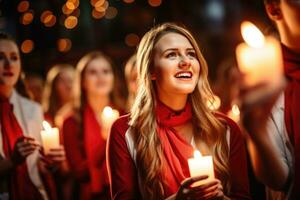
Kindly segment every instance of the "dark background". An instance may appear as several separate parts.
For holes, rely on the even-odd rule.
[[[136,49],[136,45],[145,32],[149,30],[153,25],[168,21],[179,23],[184,25],[192,31],[197,39],[210,68],[210,79],[214,80],[219,63],[224,59],[230,57],[234,57],[235,49],[236,45],[241,42],[240,27],[241,20],[250,20],[264,31],[268,28],[269,23],[264,12],[263,4],[263,0],[112,0],[107,1],[109,6],[106,10],[106,15],[99,19],[92,18],[92,14],[93,7],[90,0],[80,0],[79,5],[71,14],[65,15],[62,11],[62,7],[68,0],[25,0],[29,2],[29,7],[26,11],[20,12],[17,10],[21,0],[0,0],[0,30],[10,33],[17,41],[21,47],[23,41],[29,39],[33,41],[34,45],[33,49],[28,53],[22,53],[23,66],[24,72],[37,73],[44,76],[49,68],[56,63],[69,63],[75,66],[80,57],[91,50],[101,50],[110,56],[119,69],[120,74],[122,74],[125,62]],[[45,10],[50,10],[56,17],[56,23],[50,27],[46,27],[41,21],[41,15]],[[58,50],[57,41],[61,38],[67,38],[71,41],[72,45],[68,51],[62,52]],[[67,29],[63,24],[65,18],[70,15],[78,16],[78,24],[72,29]],[[22,24],[23,15],[28,12],[34,16],[32,21],[26,25]],[[130,34],[134,34],[132,39],[126,45],[125,38]],[[151,1],[160,5],[154,7],[150,5]]]

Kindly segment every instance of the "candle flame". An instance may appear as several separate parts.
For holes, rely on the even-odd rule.
[[[221,101],[219,97],[215,95],[212,96],[208,99],[206,103],[208,108],[211,110],[217,110],[219,109],[221,105]]]
[[[246,43],[250,46],[255,48],[259,48],[263,47],[265,40],[264,36],[258,28],[252,23],[248,21],[246,21],[241,24],[241,29],[242,35]]]
[[[201,151],[195,150],[194,153],[194,158],[198,158],[202,157],[201,153],[199,152]]]
[[[240,112],[239,108],[235,103],[232,107],[232,109],[231,109],[233,114],[238,115],[240,114]]]
[[[103,115],[106,116],[112,116],[113,114],[113,109],[111,107],[107,106],[103,109]]]
[[[42,123],[43,127],[47,132],[50,131],[51,131],[51,127],[49,123],[47,121],[43,121]]]

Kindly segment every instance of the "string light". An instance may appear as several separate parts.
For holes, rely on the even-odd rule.
[[[21,45],[21,51],[24,53],[29,53],[33,50],[34,46],[34,42],[32,40],[28,39],[24,41],[23,41]]]
[[[162,1],[160,0],[148,0],[149,5],[153,7],[157,7],[161,5]]]
[[[26,12],[29,8],[30,5],[28,1],[22,1],[18,4],[17,9],[19,12]]]
[[[72,29],[77,26],[78,21],[77,17],[73,16],[68,16],[65,20],[64,24],[67,29]]]
[[[32,11],[31,11],[24,13],[21,17],[21,22],[23,25],[27,25],[31,23],[33,20],[34,16]]]
[[[58,40],[57,43],[57,47],[60,52],[66,52],[70,50],[72,46],[72,43],[70,39],[66,38],[62,38]]]
[[[129,47],[133,47],[136,46],[139,42],[140,38],[139,40],[139,36],[133,33],[129,33],[131,34],[126,35],[125,40],[126,45],[131,46]]]
[[[115,18],[118,13],[118,10],[114,7],[110,6],[112,7],[108,7],[106,11],[105,18],[110,19],[111,19]]]

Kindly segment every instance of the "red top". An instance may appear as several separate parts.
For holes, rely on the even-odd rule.
[[[79,120],[77,119],[75,114],[67,118],[64,123],[62,129],[64,143],[67,159],[69,163],[71,171],[75,178],[80,184],[80,199],[91,199],[93,195],[101,195],[104,197],[101,199],[109,199],[105,197],[110,195],[106,194],[109,184],[107,175],[106,162],[106,141],[101,135],[101,129],[100,125],[97,120],[94,112],[88,105],[84,109],[82,121],[82,129],[80,126]]]
[[[299,121],[300,117],[300,108],[299,104],[300,94],[300,54],[293,51],[282,45],[284,64],[285,74],[288,80],[287,86],[285,90],[285,112],[284,114],[286,127],[291,141],[294,147],[295,165],[295,169],[300,169],[300,125]],[[291,199],[300,199],[300,172],[297,170],[295,170],[294,184],[292,193],[291,195]]]
[[[137,169],[129,151],[126,141],[126,132],[129,127],[128,124],[129,116],[127,115],[118,119],[114,124],[112,128],[108,143],[108,169],[111,186],[111,190],[113,199],[120,199],[124,200],[133,199],[141,199],[138,183]],[[229,165],[232,184],[231,192],[228,196],[234,199],[250,199],[248,185],[246,153],[244,140],[238,127],[232,120],[223,115],[217,115],[221,118],[225,119],[231,131],[230,136],[230,148]],[[189,170],[184,168],[184,164],[182,169],[183,173]],[[172,188],[175,192],[179,188]],[[167,181],[174,179],[170,179],[166,176]],[[173,186],[174,181],[170,182]],[[180,147],[176,148],[180,150]],[[168,166],[172,168],[174,166]],[[186,176],[186,173],[182,174]],[[167,189],[167,186],[163,187]]]

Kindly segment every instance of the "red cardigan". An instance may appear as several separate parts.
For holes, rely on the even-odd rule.
[[[79,120],[77,119],[75,114],[72,115],[65,120],[63,124],[62,131],[63,138],[66,154],[67,159],[70,166],[71,173],[75,179],[80,185],[80,199],[91,199],[93,195],[100,195],[104,197],[98,199],[109,199],[109,195],[108,191],[109,185],[107,173],[106,162],[106,141],[101,136],[101,129],[100,125],[96,119],[93,112],[89,106],[86,106],[83,113],[82,122],[82,129],[80,126]]]
[[[139,189],[137,170],[128,148],[126,141],[126,132],[129,128],[128,124],[129,116],[127,115],[118,119],[113,125],[108,142],[108,150],[107,154],[108,158],[108,170],[111,187],[112,198],[115,199],[125,200],[134,199],[141,199],[141,195]],[[223,115],[218,116],[226,120],[231,131],[230,134],[230,153],[229,160],[230,176],[232,184],[231,193],[229,196],[232,199],[250,199],[248,181],[247,167],[246,152],[244,140],[239,128],[238,127],[235,122]]]

